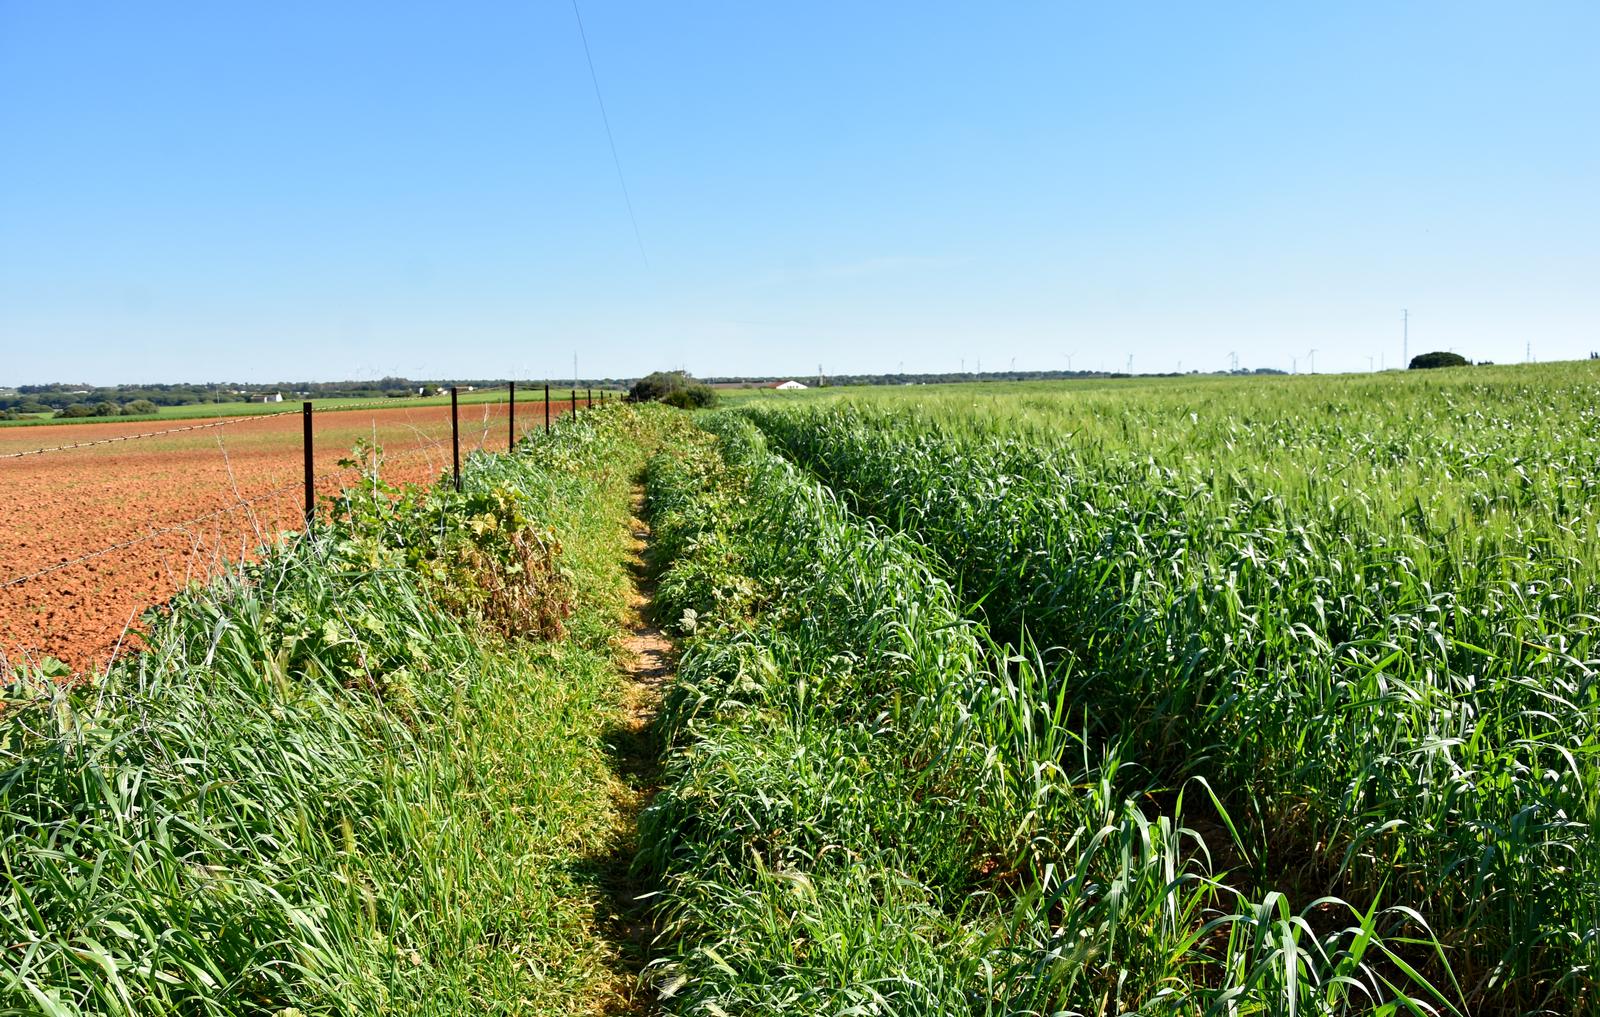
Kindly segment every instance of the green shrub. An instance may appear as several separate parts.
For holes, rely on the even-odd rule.
[[[637,403],[641,402],[658,401],[683,409],[697,409],[709,407],[716,403],[717,397],[715,390],[703,383],[696,381],[687,373],[679,371],[655,372],[635,383],[626,397],[628,401]]]
[[[1470,366],[1470,362],[1464,357],[1453,352],[1435,351],[1414,356],[1409,365],[1409,369],[1429,369]]]
[[[398,489],[382,480],[381,448],[360,441],[354,456],[340,461],[341,467],[362,469],[362,481],[332,502],[333,518],[363,555],[376,563],[385,547],[402,548],[407,568],[422,576],[439,602],[459,614],[483,622],[504,635],[559,640],[565,633],[563,621],[572,611],[571,575],[559,564],[560,545],[551,529],[537,525],[527,497],[511,484],[472,485],[459,492],[449,483]]]
[[[156,404],[146,399],[138,399],[132,401],[124,406],[121,411],[122,415],[152,415],[158,412]]]

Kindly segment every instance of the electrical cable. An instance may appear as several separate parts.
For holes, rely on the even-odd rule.
[[[649,262],[633,207],[618,153],[591,52],[579,9],[578,0],[572,0],[573,8],[601,115],[622,193],[642,259],[648,269]]]

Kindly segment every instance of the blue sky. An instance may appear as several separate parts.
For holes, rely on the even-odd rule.
[[[643,244],[634,239],[570,3],[0,3],[0,382],[570,375],[631,375],[679,364],[698,374],[847,372],[1067,367],[1140,370],[1273,366],[1352,371],[1400,360],[1402,307],[1411,310],[1411,353],[1447,347],[1479,360],[1570,359],[1600,348],[1600,4],[1075,4],[582,2],[581,9]]]

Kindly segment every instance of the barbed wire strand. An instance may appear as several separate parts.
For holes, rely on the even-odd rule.
[[[36,579],[160,537],[186,531],[193,526],[282,495],[302,486],[301,482],[293,482],[248,498],[239,498],[224,507],[126,541],[119,542],[33,572],[14,577],[0,584],[0,590],[8,589]],[[234,418],[203,425],[196,425],[143,435],[122,437],[61,447],[57,449],[13,454],[1,458],[63,450],[166,433],[175,433],[270,417],[292,415],[293,410],[242,418]],[[413,433],[428,440],[404,452],[383,456],[379,465],[403,460],[419,454],[428,454],[443,448],[442,439],[433,439],[412,425]],[[490,403],[484,402],[483,427],[477,447],[468,451],[482,451],[487,444]],[[338,468],[334,475],[364,470],[360,463]],[[340,407],[339,412],[361,410],[357,407]],[[499,391],[503,386],[499,389],[477,390],[473,393]],[[383,402],[371,406],[384,406]],[[236,483],[233,490],[238,493]]]
[[[296,481],[247,498],[240,498],[219,509],[125,541],[119,542],[33,572],[15,577],[0,584],[1,591],[46,575],[164,536],[185,531],[197,524],[256,505],[302,487],[303,482]],[[432,452],[442,446],[436,442],[415,447],[404,452],[384,456],[382,462],[389,463]],[[363,470],[360,465],[336,468],[335,475]]]
[[[117,436],[89,441],[23,451],[0,454],[0,458],[16,458],[64,451],[139,439],[224,426],[230,424],[290,415],[290,411],[279,411],[272,413],[225,419],[203,424],[191,425],[151,432]]]

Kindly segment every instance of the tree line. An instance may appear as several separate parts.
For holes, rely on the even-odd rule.
[[[24,385],[0,391],[0,420],[27,415],[53,414],[62,417],[137,415],[156,413],[160,407],[192,406],[213,403],[255,402],[278,395],[288,399],[356,398],[374,400],[440,394],[451,386],[489,388],[505,385],[504,379],[456,379],[440,381],[415,380],[402,377],[386,377],[374,380],[321,382],[289,381],[270,384],[240,383],[211,383],[129,384],[109,386],[63,383]],[[620,379],[578,379],[577,387],[617,387]],[[553,390],[571,386],[574,382],[566,379],[549,381]]]

